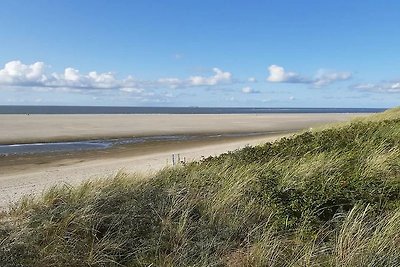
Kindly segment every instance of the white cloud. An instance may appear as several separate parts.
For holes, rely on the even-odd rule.
[[[121,88],[120,91],[130,93],[143,93],[144,91],[143,89],[139,88]]]
[[[5,64],[4,68],[0,70],[0,84],[9,84],[11,85],[16,84],[20,85],[29,84],[39,84],[44,82],[48,79],[44,74],[44,68],[45,66],[43,62],[37,62],[33,64],[29,65],[24,64],[20,61],[16,60],[17,61],[11,61]]]
[[[400,81],[394,81],[390,82],[384,82],[373,84],[375,83],[363,83],[352,86],[352,88],[360,90],[373,92],[386,93],[400,93]]]
[[[80,80],[80,76],[79,71],[72,68],[66,68],[64,72],[64,79],[67,81],[78,82]]]
[[[101,87],[111,85],[116,85],[117,81],[113,74],[109,72],[107,73],[102,73],[98,74],[96,71],[92,71],[87,76],[90,81],[100,86]]]
[[[218,68],[213,68],[214,75],[206,77],[204,76],[192,76],[187,79],[182,79],[169,77],[165,78],[161,78],[157,80],[157,85],[162,87],[177,88],[184,88],[202,86],[215,86],[215,85],[231,83],[232,81],[232,73],[223,71]]]
[[[314,86],[319,87],[325,86],[337,81],[344,81],[350,79],[352,75],[350,72],[336,72],[332,71],[320,70],[313,81]]]
[[[255,77],[249,77],[248,80],[248,82],[254,83],[258,81],[257,80]]]
[[[393,83],[391,86],[392,89],[399,89],[400,91],[400,82],[395,82],[397,83]]]
[[[121,88],[126,87],[125,81],[118,81],[112,73],[98,73],[94,71],[87,74],[82,74],[76,69],[67,67],[62,74],[54,73],[50,74],[45,72],[45,64],[42,62],[37,62],[29,65],[24,64],[20,61],[11,61],[6,63],[3,69],[0,69],[0,84],[12,86],[27,86],[41,88],[59,88],[82,89],[104,89]]]
[[[299,74],[294,72],[290,72],[286,71],[283,67],[276,65],[272,65],[268,67],[269,75],[267,81],[271,82],[282,83],[297,83],[310,84],[316,87],[322,87],[330,84],[337,81],[342,81],[350,79],[352,75],[350,72],[341,72],[322,70],[318,71],[314,78],[310,78],[304,77]]]
[[[255,90],[252,88],[248,86],[244,87],[241,89],[242,93],[249,94],[253,94],[260,93],[260,91],[256,90]]]
[[[217,68],[212,69],[214,74],[211,76],[192,76],[186,79],[170,78],[162,78],[155,81],[145,81],[135,80],[131,75],[123,79],[118,79],[113,73],[109,72],[100,73],[93,71],[86,73],[82,73],[77,69],[70,67],[65,68],[63,72],[59,73],[53,72],[54,73],[46,72],[44,62],[38,62],[31,64],[25,64],[17,60],[6,63],[4,68],[0,69],[0,85],[4,85],[16,88],[30,87],[38,91],[47,91],[55,89],[62,91],[80,92],[84,90],[94,90],[115,89],[127,93],[143,93],[145,89],[151,89],[167,87],[172,88],[184,88],[202,86],[212,86],[229,83],[231,82],[232,74]]]
[[[304,80],[299,74],[292,72],[287,72],[283,67],[276,65],[272,65],[268,67],[269,73],[267,80],[271,82],[279,82],[296,83],[304,81]]]
[[[128,86],[128,79],[119,81],[115,77],[111,72],[103,73],[98,73],[95,71],[90,72],[87,74],[81,74],[78,70],[69,67],[65,69],[63,74],[54,73],[49,77],[48,82],[44,84],[44,86],[53,87],[59,87],[87,89],[108,89],[123,88]]]
[[[195,86],[206,86],[215,85],[223,83],[227,83],[231,82],[231,80],[232,76],[230,72],[225,72],[221,70],[218,68],[213,68],[214,75],[209,77],[197,76],[193,76],[189,78],[189,84]]]
[[[162,86],[166,86],[170,88],[177,88],[181,86],[183,86],[184,83],[185,82],[177,78],[161,78],[156,82]]]

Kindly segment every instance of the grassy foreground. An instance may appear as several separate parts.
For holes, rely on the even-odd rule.
[[[75,188],[64,186],[49,190],[39,199],[25,198],[0,215],[0,266],[361,266],[400,266],[400,108],[370,117],[313,132],[308,132],[256,147],[251,147],[175,168],[168,168],[148,177],[121,173],[113,178],[88,182]]]

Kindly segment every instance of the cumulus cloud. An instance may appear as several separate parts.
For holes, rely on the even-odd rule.
[[[0,84],[7,84],[11,85],[15,84],[22,85],[27,85],[40,84],[46,82],[47,78],[44,73],[44,68],[45,66],[43,62],[37,62],[33,64],[29,65],[24,64],[20,61],[16,60],[17,61],[11,61],[5,64],[4,68],[0,70]]]
[[[283,67],[276,65],[272,65],[268,67],[269,75],[266,80],[270,82],[281,83],[297,83],[310,84],[316,87],[322,87],[338,81],[342,81],[350,79],[352,75],[350,72],[338,72],[334,71],[322,70],[318,71],[314,78],[308,78],[301,75],[295,72],[286,71]]]
[[[253,94],[260,93],[260,91],[254,89],[248,86],[244,87],[241,89],[242,93],[249,94]]]
[[[94,71],[87,74],[81,74],[78,70],[69,67],[65,69],[63,73],[47,73],[45,69],[45,64],[42,62],[38,62],[31,64],[25,64],[18,60],[14,61],[11,61],[5,64],[3,69],[0,69],[0,85],[19,86],[21,87],[26,86],[42,88],[60,88],[83,89],[102,89],[123,88],[128,86],[128,80],[117,80],[112,73],[98,73]]]
[[[214,74],[210,76],[192,76],[186,79],[170,78],[163,78],[153,81],[147,81],[135,80],[131,75],[124,79],[118,79],[113,72],[109,72],[99,73],[95,71],[87,73],[82,73],[77,69],[70,67],[65,68],[63,72],[59,73],[46,71],[46,65],[42,62],[38,62],[31,64],[25,64],[17,60],[6,63],[0,71],[0,85],[19,87],[33,87],[37,90],[46,91],[54,89],[74,91],[87,90],[97,90],[114,89],[129,93],[143,94],[145,89],[151,89],[167,87],[172,88],[183,88],[201,86],[212,86],[231,82],[232,74],[217,68],[212,69]]]
[[[207,77],[199,76],[193,76],[189,78],[189,84],[193,85],[194,86],[214,85],[222,83],[227,83],[231,81],[232,75],[230,72],[226,72],[221,70],[218,68],[213,68],[214,75],[212,76]]]
[[[294,72],[290,72],[286,71],[283,67],[276,65],[272,65],[268,67],[269,75],[267,79],[268,81],[273,82],[277,82],[296,83],[303,82],[306,80],[298,74]]]
[[[43,84],[43,86],[52,87],[64,87],[68,88],[89,89],[110,89],[123,88],[128,87],[127,80],[117,80],[113,73],[109,72],[105,73],[98,73],[95,71],[90,72],[87,74],[81,74],[78,69],[70,68],[66,68],[62,74],[53,73],[48,77],[47,82]]]
[[[359,90],[372,92],[385,93],[400,93],[400,81],[394,81],[390,82],[372,83],[364,83],[353,85],[352,88]]]
[[[218,68],[213,68],[214,75],[210,76],[192,76],[187,79],[171,78],[161,78],[157,80],[158,86],[165,86],[171,88],[184,88],[202,86],[215,86],[215,85],[231,83],[232,81],[232,73],[224,71]]]
[[[319,87],[325,86],[337,81],[344,81],[350,79],[353,75],[349,72],[337,72],[324,70],[320,70],[313,81],[314,86]]]

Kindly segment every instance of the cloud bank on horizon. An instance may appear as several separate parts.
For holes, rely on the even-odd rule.
[[[62,72],[52,72],[50,66],[40,61],[29,64],[14,60],[6,63],[0,70],[0,89],[27,90],[39,92],[60,92],[72,94],[94,94],[93,99],[97,98],[96,94],[107,93],[111,99],[116,92],[129,95],[142,102],[166,103],[170,99],[175,98],[178,94],[182,95],[186,90],[181,89],[207,88],[208,90],[229,92],[232,88],[240,86],[237,91],[244,95],[253,96],[264,94],[264,90],[253,88],[252,84],[260,84],[255,76],[243,79],[234,78],[232,73],[216,67],[212,68],[208,75],[192,75],[185,78],[167,77],[157,78],[153,80],[141,80],[129,75],[124,78],[119,78],[116,73],[91,71],[87,73],[81,73],[77,68],[67,67]],[[260,79],[270,84],[301,84],[312,90],[320,90],[335,83],[347,81],[353,78],[353,74],[348,71],[335,71],[323,69],[319,69],[314,75],[306,76],[293,71],[288,71],[282,66],[272,64],[267,69],[266,78]],[[391,82],[369,83],[358,83],[346,86],[348,91],[354,91],[371,93],[400,93],[400,80]],[[293,101],[299,97],[288,95],[286,99]],[[270,98],[263,98],[261,102],[270,102]],[[235,101],[236,97],[230,97],[229,101]],[[167,88],[173,91],[159,91]]]
[[[246,80],[233,80],[231,72],[224,71],[216,67],[212,69],[213,75],[209,76],[191,76],[186,79],[172,78],[160,78],[153,81],[148,81],[138,80],[130,76],[119,80],[114,73],[110,72],[100,73],[93,71],[83,74],[78,70],[68,66],[62,73],[50,72],[47,71],[48,66],[43,62],[39,61],[31,64],[26,64],[18,60],[7,62],[0,71],[0,85],[13,86],[42,88],[60,88],[80,90],[81,89],[120,89],[126,91],[130,89],[141,89],[162,87],[179,88],[183,88],[203,86],[215,86],[223,84],[242,83],[252,83],[257,82],[257,78],[251,77]],[[291,83],[310,84],[318,88],[329,85],[335,82],[349,80],[353,75],[349,72],[338,72],[319,70],[313,79],[301,75],[295,72],[288,72],[283,67],[276,65],[271,65],[268,67],[269,75],[266,80],[273,83]],[[253,93],[257,91],[244,87],[242,91],[245,93]]]
[[[212,69],[214,75],[210,76],[191,76],[187,79],[169,78],[161,78],[155,81],[143,81],[137,80],[130,76],[119,80],[113,72],[100,73],[93,71],[83,75],[78,69],[70,67],[65,68],[64,72],[60,73],[54,72],[50,73],[46,71],[46,66],[44,62],[36,62],[32,64],[25,64],[18,60],[14,60],[5,64],[3,69],[0,69],[0,85],[25,87],[44,88],[59,88],[79,90],[88,89],[88,90],[105,89],[119,89],[127,92],[136,91],[131,89],[139,89],[163,87],[180,88],[202,86],[213,86],[221,84],[232,83],[232,74],[217,68]]]

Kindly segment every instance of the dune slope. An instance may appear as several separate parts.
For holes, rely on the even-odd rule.
[[[334,127],[300,134],[271,143],[243,149],[174,168],[167,168],[148,177],[122,173],[112,178],[87,182],[77,187],[56,187],[48,191],[39,199],[25,198],[0,216],[0,266],[400,266],[400,135],[400,109],[394,110]]]

